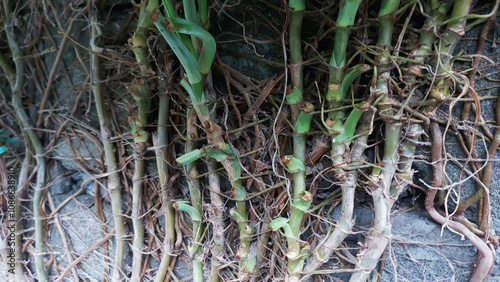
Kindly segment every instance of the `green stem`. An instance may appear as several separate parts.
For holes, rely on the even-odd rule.
[[[303,96],[303,77],[302,54],[302,43],[301,39],[302,25],[305,8],[305,0],[289,0],[290,16],[289,34],[290,48],[290,72],[292,84],[292,92],[288,95],[287,100],[292,113],[292,121],[294,125],[293,144],[293,157],[298,161],[305,165],[306,149],[306,134],[310,128],[313,108],[312,104],[304,103]],[[292,234],[288,234],[287,238],[288,248],[287,256],[288,258],[288,273],[290,281],[299,281],[305,256],[301,256],[302,248],[300,238],[302,220],[306,210],[301,209],[295,204],[302,202],[302,197],[306,191],[306,176],[305,169],[296,169],[292,171],[293,185],[293,190],[290,208],[290,212],[289,227]]]
[[[304,272],[309,273],[314,271],[320,267],[323,263],[327,262],[333,253],[344,240],[354,224],[353,218],[355,189],[357,185],[356,181],[357,177],[355,171],[350,169],[346,170],[341,169],[337,172],[336,176],[341,182],[342,198],[341,215],[333,232],[322,241],[314,250],[313,257],[305,267]],[[352,161],[348,166],[355,167],[362,162],[363,154],[366,148],[370,130],[372,127],[372,119],[373,111],[367,111],[362,116],[360,125],[358,127],[357,132],[362,135],[354,140],[354,144],[351,150]],[[338,148],[334,147],[334,151],[338,152],[346,146]]]
[[[302,49],[301,40],[302,24],[305,7],[305,0],[300,0],[294,1],[292,0],[289,2],[290,12],[289,38],[290,44],[290,71],[292,83],[292,92],[295,97],[292,102],[288,100],[290,106],[292,111],[292,120],[294,123],[300,111],[300,108],[303,97],[303,83],[302,60]]]
[[[175,220],[175,212],[171,200],[172,196],[171,195],[172,191],[167,187],[169,175],[168,172],[167,155],[168,133],[167,126],[168,118],[169,100],[167,95],[161,95],[159,98],[158,127],[158,136],[153,135],[153,143],[155,150],[159,179],[160,192],[162,204],[165,208],[165,235],[163,247],[163,252],[158,271],[155,278],[155,282],[160,282],[164,281],[165,276],[170,266],[171,254],[174,250],[175,234],[174,230]]]
[[[43,282],[47,281],[47,276],[44,267],[43,261],[45,245],[44,227],[41,210],[42,208],[43,191],[45,187],[45,161],[44,157],[45,153],[39,138],[30,124],[30,120],[24,108],[22,101],[22,93],[25,81],[24,66],[22,58],[22,52],[16,41],[12,21],[14,14],[12,10],[12,3],[9,1],[3,1],[3,7],[5,12],[4,17],[4,25],[8,43],[10,49],[12,54],[15,67],[15,75],[11,74],[10,86],[12,94],[12,102],[18,118],[21,129],[26,132],[35,151],[35,158],[37,165],[37,176],[34,188],[33,197],[33,216],[35,224],[35,246],[36,250],[35,259],[35,264],[38,280]],[[4,69],[7,75],[8,69]],[[29,154],[28,150],[26,153]]]
[[[26,193],[24,192],[28,185],[27,181],[29,177],[29,168],[31,164],[32,160],[32,154],[26,154],[22,164],[21,169],[19,176],[19,180],[18,185],[16,192],[15,215],[16,220],[15,231],[16,235],[15,240],[15,246],[21,246],[22,241],[22,237],[21,233],[23,224],[22,223],[22,214],[21,210],[22,204],[22,200]],[[15,281],[26,281],[24,274],[22,260],[22,248],[18,247],[15,250],[15,257],[16,261],[15,270]]]
[[[449,96],[449,88],[451,84],[451,78],[449,77],[452,72],[451,65],[454,50],[457,44],[465,32],[466,17],[468,16],[472,0],[459,0],[454,1],[453,8],[450,18],[452,19],[448,23],[439,43],[437,55],[438,66],[437,71],[437,76],[439,77],[434,84],[430,95],[438,101],[445,101]]]
[[[138,112],[131,122],[132,132],[134,139],[134,155],[135,169],[133,177],[132,196],[132,220],[134,232],[134,237],[132,247],[133,252],[132,269],[132,273],[131,277],[132,281],[139,281],[142,273],[142,257],[144,245],[144,230],[142,208],[142,191],[145,172],[145,163],[144,156],[149,134],[143,130],[147,123],[147,117],[150,111],[152,94],[147,80],[151,73],[151,60],[149,56],[149,50],[147,42],[147,32],[154,26],[150,16],[151,12],[159,8],[159,4],[157,0],[151,0],[149,1],[142,1],[139,5],[139,15],[137,28],[133,36],[129,41],[132,50],[140,67],[142,79],[133,82],[130,91],[137,104]]]
[[[357,271],[352,274],[350,281],[353,282],[366,281],[385,250],[390,238],[391,232],[390,212],[393,204],[396,199],[390,196],[390,191],[391,185],[397,168],[398,158],[398,150],[400,137],[401,125],[399,121],[394,120],[391,99],[389,96],[388,81],[390,80],[390,71],[385,71],[377,76],[376,87],[373,91],[373,95],[381,97],[378,106],[379,115],[385,122],[385,134],[384,153],[382,163],[383,169],[381,173],[379,169],[374,169],[371,178],[378,185],[372,189],[372,194],[374,205],[374,221],[370,230],[370,234],[366,237],[365,242],[366,247],[358,259],[355,268]],[[391,43],[394,24],[397,9],[399,5],[400,0],[384,0],[381,6],[378,19],[379,21],[379,34],[377,46],[384,49],[384,53],[377,57],[378,70],[386,70],[390,62]]]
[[[211,35],[202,28],[188,21],[176,18],[168,18],[169,22],[166,27],[162,24],[166,21],[161,14],[157,13],[152,16],[157,27],[180,61],[187,74],[187,82],[184,78],[180,83],[188,93],[191,99],[191,103],[206,134],[210,147],[204,150],[208,155],[214,158],[222,164],[228,174],[236,204],[236,207],[230,212],[237,222],[240,232],[240,244],[237,255],[240,259],[239,265],[240,273],[239,279],[243,279],[251,274],[255,266],[255,256],[249,252],[253,229],[248,223],[248,215],[246,209],[246,192],[241,183],[241,168],[238,157],[238,152],[225,142],[223,138],[222,128],[217,124],[211,118],[205,102],[206,100],[203,87],[205,79],[210,72],[216,50],[215,41]],[[182,42],[178,36],[179,33],[191,35],[201,39],[203,46],[201,51],[199,57],[189,53],[188,48]],[[193,151],[196,157],[203,152],[199,151]]]
[[[207,0],[199,0],[197,1],[198,5],[198,12],[199,24],[203,29],[207,30],[208,28],[209,23],[208,22],[208,7]]]
[[[122,201],[121,194],[121,184],[118,172],[118,168],[114,152],[114,146],[112,140],[113,136],[108,115],[108,111],[104,101],[105,99],[100,76],[99,50],[95,43],[96,38],[100,36],[101,32],[95,14],[93,14],[91,20],[92,35],[90,44],[93,52],[91,54],[91,83],[95,101],[96,110],[98,115],[101,132],[101,141],[103,145],[105,156],[105,164],[109,175],[107,188],[110,192],[112,210],[116,232],[115,235],[116,242],[115,255],[115,263],[113,271],[112,281],[123,281],[122,272],[125,247],[125,241],[126,231],[125,231],[121,205]]]
[[[209,172],[210,194],[211,203],[215,217],[211,223],[213,227],[212,230],[214,245],[211,251],[212,253],[211,268],[209,282],[217,282],[220,280],[219,269],[224,263],[222,259],[224,255],[225,242],[224,237],[224,215],[225,205],[221,195],[220,182],[219,175],[216,171],[216,163],[213,159],[207,163]]]
[[[133,253],[132,268],[132,272],[131,281],[139,281],[142,270],[142,256],[144,245],[144,228],[142,218],[142,189],[144,178],[145,167],[144,156],[143,156],[146,143],[141,142],[135,144],[136,148],[134,153],[135,165],[135,169],[133,177],[132,196],[132,212],[131,219],[133,224],[134,236],[132,246]]]
[[[193,260],[193,281],[203,281],[203,263],[198,258],[201,254],[201,249],[202,227],[201,220],[196,220],[192,218],[193,241],[187,251]],[[203,201],[201,191],[201,185],[198,176],[199,175],[196,166],[196,161],[186,164],[186,172],[188,176],[187,180],[190,194],[192,207],[201,215],[203,214],[202,205]],[[197,117],[195,111],[191,110],[187,110],[187,130],[186,153],[193,151],[195,147],[195,141],[198,137],[198,131],[196,126]]]

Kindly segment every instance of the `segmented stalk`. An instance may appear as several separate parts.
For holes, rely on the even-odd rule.
[[[192,223],[192,232],[193,240],[187,250],[193,261],[193,281],[203,281],[203,263],[198,258],[202,251],[201,247],[202,227],[201,220],[196,220],[191,217]],[[202,198],[201,189],[198,171],[196,167],[196,162],[191,162],[185,166],[187,176],[188,176],[187,180],[191,199],[191,205],[200,215],[203,214],[202,207]],[[196,113],[192,110],[187,110],[187,130],[186,153],[193,151],[196,147],[195,143],[198,136],[196,121]]]
[[[167,163],[167,155],[168,133],[167,127],[169,103],[168,96],[165,94],[159,97],[158,127],[157,136],[153,135],[153,144],[155,148],[156,160],[158,169],[160,192],[162,204],[165,208],[165,236],[163,246],[163,252],[159,267],[155,278],[155,282],[163,282],[171,260],[171,255],[174,249],[175,235],[174,229],[175,221],[175,212],[171,200],[171,191],[167,186],[169,177]]]
[[[441,102],[445,100],[449,97],[449,88],[452,82],[451,76],[452,74],[451,66],[454,50],[457,44],[465,33],[466,18],[469,13],[470,5],[471,7],[472,0],[458,0],[453,2],[453,8],[450,19],[444,32],[441,37],[437,52],[437,60],[438,64],[437,73],[437,78],[434,84],[431,92],[431,96],[438,101]]]
[[[292,84],[292,91],[286,98],[292,113],[292,122],[294,123],[293,146],[293,155],[294,161],[301,163],[301,169],[290,170],[290,166],[285,156],[284,163],[288,166],[293,178],[293,190],[290,208],[290,217],[287,226],[290,234],[286,234],[288,246],[287,259],[288,257],[288,275],[290,281],[299,281],[304,261],[308,254],[309,247],[300,240],[302,219],[310,204],[312,199],[310,193],[306,191],[306,173],[305,168],[306,146],[306,133],[308,132],[311,124],[313,106],[309,103],[304,103],[303,96],[303,82],[302,51],[301,37],[303,16],[305,9],[305,0],[289,0],[290,22],[289,29],[290,51],[290,72]]]
[[[24,64],[22,58],[23,54],[16,41],[13,26],[12,20],[15,16],[12,10],[12,5],[11,1],[3,1],[4,17],[4,26],[8,44],[11,51],[15,67],[13,70],[5,64],[0,65],[6,74],[9,82],[12,94],[12,103],[17,115],[21,130],[27,133],[29,140],[35,151],[35,158],[37,165],[37,176],[33,193],[33,217],[35,224],[35,266],[38,280],[42,282],[47,281],[47,276],[44,267],[43,261],[45,245],[44,227],[41,210],[42,208],[43,190],[45,187],[45,167],[44,150],[39,138],[30,124],[30,120],[24,108],[22,101],[22,93],[25,82]],[[30,153],[27,149],[26,154]]]
[[[413,74],[419,76],[421,75],[421,68],[424,63],[424,59],[432,53],[433,46],[436,35],[433,29],[439,28],[446,17],[448,11],[451,6],[451,2],[442,2],[438,0],[430,0],[430,6],[424,6],[429,8],[425,11],[430,14],[430,18],[427,18],[420,32],[420,35],[418,47],[411,54],[417,62],[410,62],[408,65],[408,70]],[[415,80],[413,76],[410,78],[413,82]]]
[[[379,22],[379,36],[377,45],[385,51],[376,58],[378,70],[384,70],[384,73],[378,73],[375,90],[373,88],[373,95],[381,97],[378,107],[379,116],[385,121],[385,132],[384,153],[382,163],[382,171],[376,167],[373,171],[371,178],[377,185],[371,193],[373,198],[374,206],[374,221],[370,229],[369,233],[366,237],[364,247],[355,267],[357,271],[352,274],[350,281],[355,282],[366,281],[378,262],[389,241],[391,233],[390,211],[393,204],[396,199],[390,194],[390,190],[393,179],[397,169],[398,161],[398,149],[400,137],[401,123],[392,115],[394,115],[389,94],[388,84],[390,80],[390,71],[387,71],[390,61],[391,44],[396,10],[397,12],[400,0],[384,0],[381,5],[378,18]]]
[[[305,268],[305,272],[312,272],[328,260],[333,252],[344,239],[352,228],[353,223],[352,218],[354,203],[354,195],[356,184],[356,174],[352,171],[345,171],[348,165],[343,155],[348,149],[351,140],[346,140],[352,137],[362,112],[353,108],[351,115],[352,122],[348,122],[344,125],[345,110],[341,110],[330,112],[328,118],[325,123],[329,132],[332,137],[332,158],[335,171],[336,180],[340,182],[342,193],[342,208],[341,215],[333,232],[314,250],[313,257]],[[368,65],[360,65],[356,66],[351,70],[346,72],[346,58],[347,46],[350,33],[350,26],[354,24],[355,17],[361,0],[349,0],[341,2],[337,22],[333,52],[330,60],[328,90],[326,95],[326,99],[329,109],[334,109],[341,106],[341,100],[346,98],[346,94],[352,83],[362,72],[369,70]],[[369,123],[363,125],[360,131],[365,131],[369,127]],[[361,155],[365,148],[357,150]],[[359,138],[366,138],[365,135]]]
[[[101,141],[103,145],[105,156],[105,163],[109,176],[107,186],[110,194],[112,210],[116,232],[115,235],[116,244],[115,253],[115,263],[113,271],[112,280],[117,282],[122,281],[123,277],[122,273],[125,245],[125,239],[126,233],[125,231],[121,205],[122,201],[121,196],[121,184],[116,159],[114,153],[114,147],[111,140],[113,136],[108,115],[108,111],[104,102],[105,98],[105,94],[103,90],[100,75],[100,60],[98,55],[100,48],[95,45],[96,39],[102,34],[95,13],[92,13],[91,24],[91,28],[92,34],[90,43],[92,52],[90,55],[91,73],[91,79],[92,91],[94,95],[96,110],[98,115],[101,132]]]
[[[230,213],[238,224],[240,235],[240,245],[236,254],[239,259],[239,279],[247,279],[255,267],[255,254],[249,254],[250,245],[253,229],[248,223],[248,214],[246,210],[246,192],[241,183],[241,168],[238,157],[238,151],[224,141],[221,127],[210,118],[203,87],[204,78],[210,73],[216,49],[215,40],[208,32],[193,22],[175,17],[164,18],[159,12],[154,12],[151,16],[157,28],[172,49],[186,71],[186,76],[180,83],[189,94],[193,108],[197,115],[199,120],[205,131],[210,148],[195,151],[187,152],[188,156],[179,157],[177,162],[186,161],[186,164],[198,158],[203,154],[216,159],[225,168],[231,183],[236,206]],[[187,42],[183,39],[182,35],[188,35],[198,38],[202,43],[201,49],[194,53]]]
[[[152,73],[151,66],[151,60],[149,57],[149,49],[147,43],[147,30],[153,27],[153,23],[150,17],[151,12],[159,7],[158,0],[151,0],[149,1],[142,1],[139,5],[139,13],[138,24],[135,32],[129,43],[140,68],[142,79],[135,80],[130,88],[130,93],[136,101],[137,107],[137,115],[133,117],[129,123],[131,127],[134,140],[134,155],[135,169],[133,177],[132,196],[132,219],[134,234],[132,248],[133,252],[132,269],[132,273],[131,277],[132,281],[139,281],[142,270],[142,257],[144,245],[144,227],[142,217],[142,190],[145,173],[145,162],[144,158],[145,150],[149,138],[148,134],[144,129],[147,123],[147,117],[150,111],[152,94],[147,80]]]
[[[220,187],[220,181],[218,173],[216,171],[216,163],[214,160],[210,160],[207,164],[208,165],[209,175],[210,196],[212,208],[214,213],[214,217],[211,221],[212,227],[214,245],[211,251],[212,255],[211,262],[211,267],[209,279],[210,282],[216,282],[220,281],[219,268],[223,263],[225,243],[224,234],[224,223],[225,205],[223,200],[220,195],[221,192]]]

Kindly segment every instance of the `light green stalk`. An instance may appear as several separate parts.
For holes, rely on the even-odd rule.
[[[290,208],[290,215],[289,219],[279,218],[272,221],[270,225],[273,230],[280,228],[285,228],[285,234],[287,239],[288,247],[287,255],[288,261],[288,279],[291,281],[299,281],[304,261],[308,254],[309,247],[300,240],[301,228],[302,220],[310,205],[312,200],[312,195],[306,189],[306,173],[305,168],[306,146],[306,134],[309,130],[311,125],[313,105],[309,103],[304,103],[303,96],[303,77],[301,33],[303,17],[305,10],[305,0],[289,0],[290,22],[289,26],[290,58],[291,93],[287,95],[286,100],[292,112],[292,121],[294,125],[293,142],[293,156],[284,156],[283,161],[293,178],[293,190]]]
[[[28,147],[31,143],[28,135],[22,127],[21,131],[26,147],[26,153],[22,164],[16,193],[15,204],[15,219],[17,220],[15,224],[15,237],[14,242],[15,246],[21,246],[21,236],[20,232],[22,229],[21,210],[23,191],[28,185],[27,180],[29,176],[29,168],[33,158],[32,154],[28,153]],[[15,266],[14,281],[26,281],[23,269],[21,248],[15,248]],[[2,53],[0,53],[0,65],[10,85],[14,85],[16,76],[14,68],[9,64]],[[22,124],[20,120],[18,119],[19,124]]]
[[[367,66],[356,66],[357,70],[352,72],[346,72],[346,54],[348,41],[351,27],[354,23],[355,17],[361,0],[347,0],[341,1],[335,34],[335,41],[332,55],[330,59],[329,68],[329,75],[328,90],[326,95],[326,99],[329,109],[334,109],[341,106],[341,99],[346,99],[347,90],[355,79],[363,72],[369,69]],[[343,124],[342,120],[345,115],[345,111],[342,110],[330,112],[326,124],[331,134],[337,134],[341,133]],[[344,75],[345,72],[349,75]]]
[[[116,282],[123,280],[122,274],[125,245],[125,239],[126,233],[125,231],[121,205],[122,201],[121,196],[121,186],[116,159],[114,153],[114,147],[111,140],[113,136],[108,115],[107,107],[104,102],[105,98],[100,76],[100,65],[98,52],[101,50],[95,44],[96,39],[102,34],[98,24],[95,13],[92,13],[91,24],[92,34],[90,43],[92,52],[90,55],[91,63],[91,83],[95,101],[96,110],[98,115],[101,132],[101,141],[103,145],[105,156],[105,162],[109,176],[107,188],[109,189],[113,216],[116,231],[115,236],[116,243],[115,254],[115,263],[113,271],[112,280]]]
[[[207,163],[209,172],[210,198],[215,217],[211,223],[212,225],[212,234],[214,245],[211,251],[212,255],[211,262],[211,269],[209,279],[210,282],[220,282],[219,267],[223,265],[224,249],[225,245],[224,232],[224,223],[225,205],[223,200],[220,195],[221,192],[220,187],[220,181],[218,173],[216,171],[216,163],[213,159]]]
[[[215,56],[216,47],[214,38],[206,30],[190,21],[174,17],[166,19],[159,13],[153,13],[152,18],[159,31],[172,49],[186,71],[186,77],[180,82],[190,96],[191,103],[204,129],[211,147],[189,152],[177,159],[178,162],[186,164],[197,159],[202,155],[214,158],[224,166],[231,183],[236,206],[230,213],[237,222],[240,233],[240,245],[236,254],[239,259],[240,279],[246,279],[253,271],[255,267],[255,254],[249,254],[250,243],[254,229],[248,223],[248,215],[246,209],[246,192],[241,183],[241,168],[238,157],[238,151],[224,141],[221,127],[211,119],[207,106],[203,87],[204,79],[209,73]],[[201,50],[193,54],[179,35],[184,34],[200,39],[202,43]]]
[[[406,126],[407,130],[406,131],[405,138],[402,143],[400,147],[400,158],[398,168],[398,173],[394,179],[390,190],[391,196],[396,199],[405,190],[409,183],[412,183],[413,179],[413,175],[412,166],[414,160],[417,143],[420,137],[423,132],[423,130],[420,124],[410,124]]]
[[[21,130],[28,134],[29,140],[35,151],[35,157],[37,164],[37,176],[34,188],[33,197],[33,208],[35,227],[35,247],[36,251],[35,258],[35,266],[38,280],[42,282],[47,281],[47,276],[44,267],[43,256],[44,258],[44,226],[41,212],[42,206],[43,190],[45,186],[45,169],[44,150],[39,138],[30,124],[30,120],[24,108],[22,101],[22,92],[25,85],[24,63],[22,58],[23,54],[16,41],[14,31],[12,20],[15,16],[12,10],[12,5],[11,1],[3,1],[5,31],[9,47],[11,51],[15,67],[14,69],[5,64],[1,65],[6,75],[9,82],[12,94],[12,103],[17,115]],[[29,154],[28,149],[26,154]]]
[[[129,43],[140,68],[142,79],[135,80],[130,88],[130,92],[137,104],[137,115],[129,121],[134,139],[134,155],[135,169],[133,177],[132,196],[132,220],[134,232],[134,237],[132,247],[133,252],[132,269],[132,273],[131,277],[132,281],[139,281],[142,271],[142,257],[144,245],[144,227],[142,217],[142,190],[145,173],[145,162],[144,158],[145,150],[149,138],[148,134],[144,129],[147,123],[147,119],[151,106],[151,100],[152,94],[147,80],[152,73],[151,66],[151,60],[149,56],[149,49],[147,43],[148,30],[154,26],[149,14],[160,6],[157,0],[151,0],[149,1],[142,1],[139,5],[139,13],[138,24],[135,32]]]
[[[199,0],[197,1],[198,5],[198,14],[199,24],[203,29],[208,30],[209,23],[208,22],[208,5],[207,0]]]
[[[167,271],[170,265],[171,255],[174,249],[175,235],[174,229],[175,221],[175,212],[171,200],[171,195],[172,191],[167,187],[169,175],[168,173],[167,158],[168,130],[167,129],[168,113],[169,103],[168,96],[164,94],[159,97],[158,127],[157,136],[153,135],[153,143],[155,150],[159,179],[160,192],[162,204],[165,208],[165,235],[163,247],[163,252],[159,267],[155,278],[155,282],[163,282]]]
[[[292,111],[292,121],[295,122],[301,110],[301,105],[303,101],[303,82],[302,59],[302,51],[301,37],[303,16],[305,9],[305,0],[289,0],[290,16],[289,34],[290,48],[290,72],[292,83],[292,91],[286,98],[289,105]]]
[[[435,29],[439,29],[446,17],[446,15],[452,3],[450,1],[446,2],[442,2],[438,0],[430,0],[430,6],[425,6],[429,8],[425,11],[431,15],[426,20],[420,32],[419,47],[410,54],[415,58],[416,62],[409,62],[409,71],[413,74],[420,76],[421,74],[421,68],[424,63],[424,59],[431,54],[434,42],[436,35],[434,31]],[[412,76],[410,79],[414,81],[415,80]]]
[[[212,227],[212,237],[214,244],[211,251],[212,252],[211,267],[209,279],[210,282],[217,282],[220,280],[219,267],[224,264],[223,258],[225,245],[224,234],[225,226],[224,222],[225,210],[225,203],[221,196],[221,190],[219,174],[216,170],[216,161],[212,159],[207,162],[207,166],[209,173],[210,201],[214,215],[211,221]],[[216,119],[216,111],[211,111],[211,118]],[[210,84],[213,82],[209,81],[207,82]],[[205,2],[206,5],[206,1],[198,1],[201,2]]]
[[[453,8],[450,19],[444,32],[441,37],[437,52],[437,60],[438,64],[437,73],[437,77],[430,95],[439,102],[446,100],[449,96],[449,88],[452,82],[451,78],[452,74],[451,66],[454,49],[461,38],[465,33],[466,18],[469,13],[470,5],[471,7],[472,0],[458,0],[453,2]]]
[[[340,182],[342,193],[342,212],[334,231],[328,236],[324,240],[314,251],[314,256],[305,268],[305,272],[311,272],[315,270],[328,260],[333,252],[344,239],[352,228],[353,223],[352,218],[354,203],[354,195],[356,184],[356,174],[351,171],[344,170],[349,167],[344,157],[344,153],[347,151],[350,144],[350,140],[353,136],[359,119],[368,105],[363,105],[359,108],[354,107],[344,125],[345,110],[331,111],[325,123],[329,132],[332,137],[332,153],[333,165],[335,169],[336,180]],[[346,69],[346,51],[350,32],[350,28],[354,23],[355,17],[361,0],[348,0],[341,2],[337,22],[334,47],[330,62],[330,67],[328,88],[326,99],[329,109],[334,109],[341,106],[341,100],[346,98],[349,88],[356,78],[364,72],[371,68],[367,65],[357,65],[350,69]],[[361,155],[364,149],[359,150]]]
[[[22,240],[20,232],[21,232],[23,224],[22,223],[22,215],[21,208],[23,196],[26,193],[22,192],[28,187],[27,181],[29,177],[29,168],[32,161],[32,155],[27,153],[23,161],[20,172],[18,186],[16,191],[15,216],[16,220],[15,231],[16,235],[15,240],[15,246],[21,246]],[[22,260],[22,248],[18,247],[15,250],[15,257],[16,261],[15,266],[15,280],[13,281],[19,282],[26,281],[24,274]]]
[[[193,281],[203,281],[203,263],[199,259],[203,248],[199,248],[202,244],[201,240],[202,236],[202,224],[201,220],[196,220],[191,217],[193,234],[193,240],[187,250],[193,261]],[[187,179],[191,200],[191,204],[198,214],[203,214],[202,207],[203,202],[202,198],[200,181],[198,177],[199,175],[196,166],[196,162],[190,162],[185,167],[188,178]],[[195,143],[198,138],[198,132],[196,122],[196,113],[192,110],[187,110],[187,139],[185,152],[190,152],[194,150],[196,146]]]
[[[385,122],[385,132],[384,153],[382,163],[382,171],[376,167],[371,174],[372,181],[377,185],[371,193],[373,198],[374,206],[374,221],[365,240],[365,247],[356,264],[355,268],[357,271],[352,274],[350,281],[355,282],[366,281],[370,274],[377,264],[389,241],[391,233],[390,211],[395,200],[390,193],[391,184],[397,168],[398,160],[398,149],[400,137],[401,126],[400,122],[395,119],[389,96],[388,82],[390,78],[390,72],[386,71],[377,75],[376,87],[373,91],[374,96],[381,97],[378,109],[379,115]],[[393,29],[397,11],[400,0],[383,0],[378,16],[379,24],[379,35],[377,45],[385,52],[376,58],[378,70],[386,70],[390,62],[391,45]]]

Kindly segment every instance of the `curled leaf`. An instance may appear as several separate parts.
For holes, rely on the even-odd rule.
[[[231,209],[230,210],[230,214],[234,219],[237,223],[241,223],[246,222],[245,218],[236,211],[237,210],[233,208]]]
[[[292,173],[294,173],[300,171],[305,171],[305,166],[304,162],[290,155],[286,155],[288,156],[283,157],[283,162],[286,166],[288,170]]]
[[[295,131],[298,133],[305,133],[309,131],[310,129],[311,122],[313,117],[312,112],[314,110],[314,106],[310,103],[304,103],[304,105],[297,119],[295,126]]]
[[[283,218],[284,217],[279,217],[270,222],[270,226],[273,231],[276,231],[282,228],[284,232],[286,237],[293,238],[294,236],[290,226],[289,225],[289,219]]]
[[[297,88],[295,87],[293,91],[287,95],[286,96],[286,100],[289,105],[292,105],[297,103],[302,99],[302,95],[301,91]]]
[[[189,217],[190,215],[191,220],[200,222],[202,219],[201,215],[195,208],[190,205],[188,201],[178,201],[174,203],[174,208],[176,208],[178,210],[188,213]]]
[[[176,161],[182,165],[186,165],[192,162],[197,160],[202,157],[203,153],[204,152],[200,149],[195,149],[177,158]]]

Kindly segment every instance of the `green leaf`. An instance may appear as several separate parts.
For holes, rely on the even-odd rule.
[[[193,221],[196,221],[201,222],[202,218],[200,213],[193,207],[190,205],[188,201],[178,201],[174,203],[174,208],[175,208],[181,211],[188,213],[188,214]]]
[[[244,272],[247,273],[251,273],[254,271],[256,264],[256,256],[254,255],[248,255],[246,259],[244,265]]]
[[[184,68],[187,74],[189,82],[192,84],[199,83],[201,80],[201,76],[198,63],[195,57],[190,52],[186,46],[182,42],[178,35],[173,32],[167,30],[163,25],[165,18],[160,14],[158,14],[158,19],[154,23],[160,33],[164,38],[172,49]]]
[[[314,110],[314,106],[313,105],[309,103],[305,103],[297,119],[295,126],[295,131],[298,133],[305,133],[309,132],[313,116],[312,111]]]
[[[297,103],[302,100],[302,94],[300,90],[298,88],[294,87],[294,89],[290,94],[286,95],[286,100],[289,105],[292,105]]]
[[[134,142],[137,143],[144,143],[148,141],[149,134],[146,131],[142,130],[136,130],[138,131],[133,131],[134,138]]]
[[[290,155],[288,155],[283,158],[283,161],[289,171],[289,172],[294,173],[300,171],[304,171],[306,170],[304,162]]]
[[[353,109],[346,120],[344,124],[343,131],[341,134],[336,137],[335,141],[340,143],[352,138],[354,135],[358,122],[364,111],[359,109],[355,106]]]
[[[236,201],[244,201],[247,195],[245,190],[244,188],[240,186],[236,186],[235,188],[234,186],[234,191],[237,192],[233,194],[235,194],[234,197]]]
[[[176,161],[182,165],[186,165],[192,162],[197,160],[202,157],[203,153],[204,152],[200,149],[195,149],[177,158]]]
[[[183,87],[188,93],[190,97],[192,105],[196,108],[204,115],[208,115],[210,113],[209,112],[205,104],[205,96],[202,88],[202,84],[201,82],[191,85],[188,80],[184,77],[181,81],[180,83]]]
[[[196,6],[194,0],[183,0],[183,6],[184,10],[185,18],[189,21],[196,24],[198,23],[198,19],[197,15]]]
[[[293,233],[288,223],[289,221],[290,220],[282,217],[279,217],[270,222],[270,226],[273,231],[276,231],[282,228],[284,232],[286,237],[290,238],[294,238]]]
[[[371,69],[370,65],[364,64],[359,64],[355,66],[346,70],[342,81],[341,86],[342,99],[345,99],[348,91],[350,87],[356,78],[360,76],[363,73]]]
[[[298,209],[305,213],[309,208],[313,200],[305,201],[301,199],[302,200],[297,200],[293,201],[293,205]]]
[[[225,152],[219,149],[211,147],[206,147],[205,150],[205,155],[209,157],[213,158],[219,162],[226,160],[228,158],[228,154]]]
[[[201,27],[194,23],[180,18],[171,19],[173,27],[176,32],[186,34],[197,37],[201,40],[203,44],[198,61],[199,65],[199,70],[201,73],[206,75],[210,72],[215,55],[216,51],[216,45],[215,40],[211,34]]]
[[[162,0],[162,4],[166,11],[168,18],[177,18],[178,16],[172,3],[172,0]]]
[[[243,216],[238,213],[235,209],[236,208],[231,208],[230,210],[230,214],[234,219],[237,223],[242,223],[247,221],[243,218]]]

